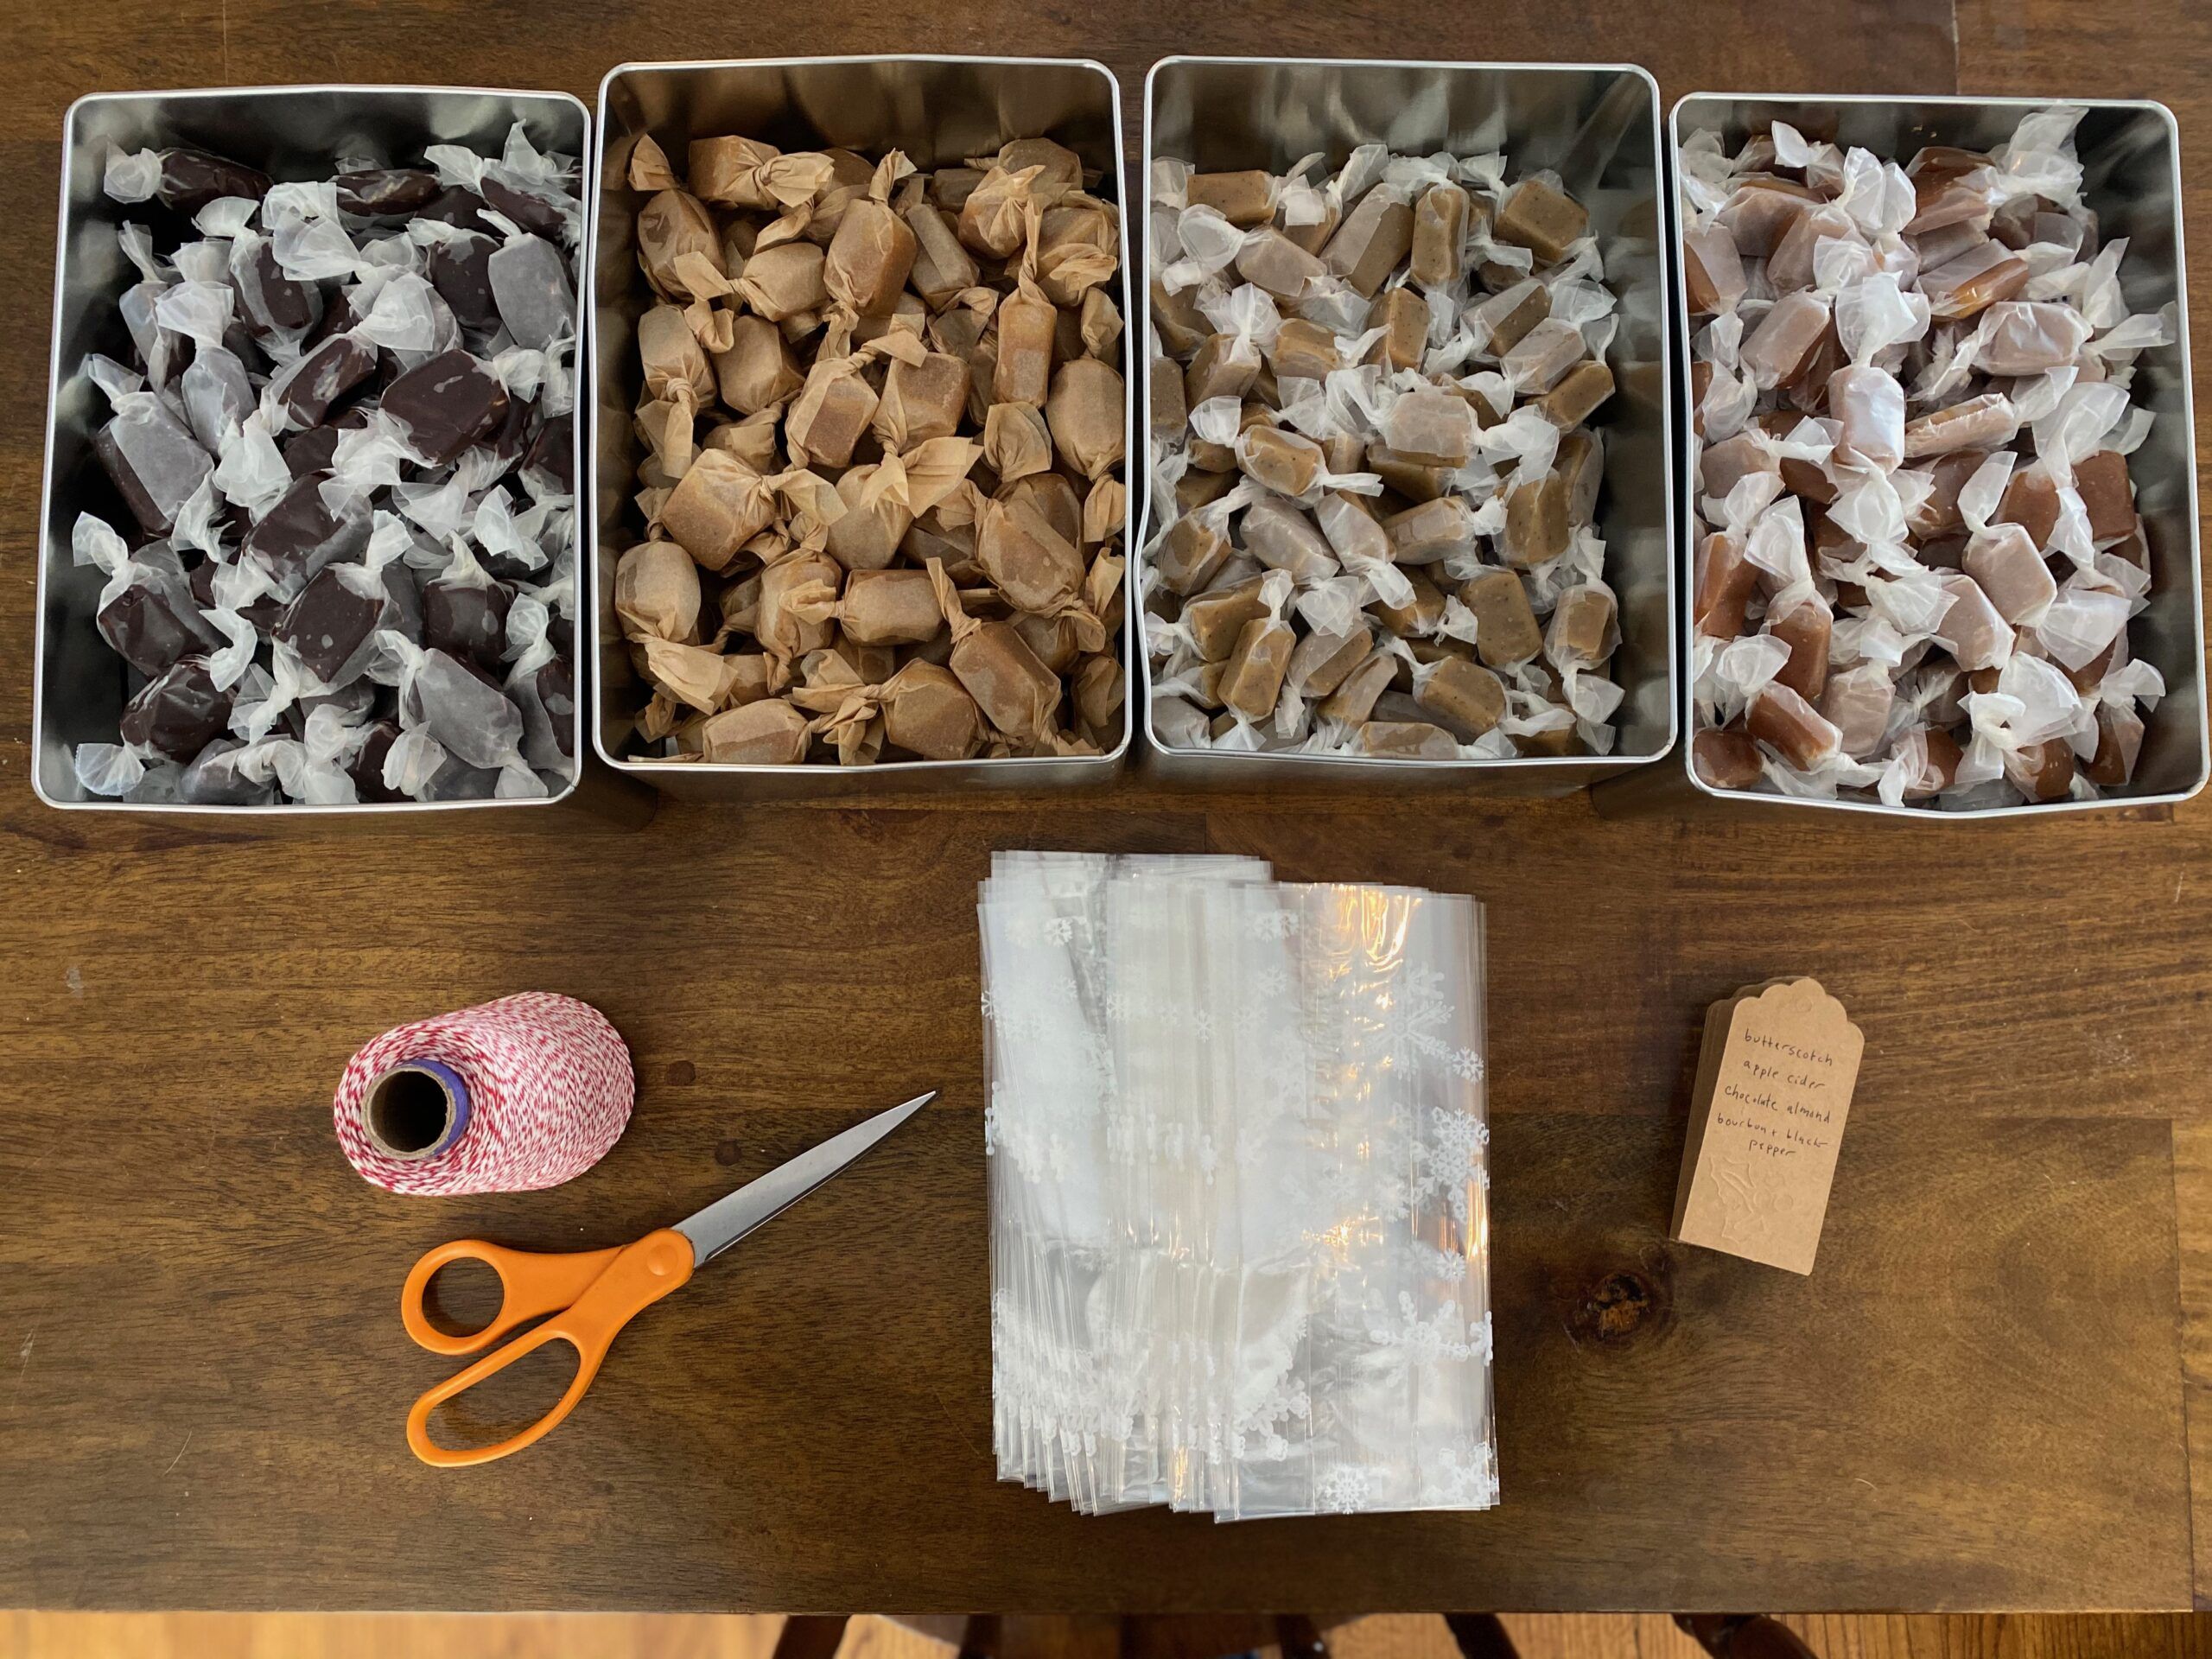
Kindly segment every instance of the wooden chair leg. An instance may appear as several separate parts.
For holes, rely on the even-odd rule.
[[[957,1659],[995,1659],[1000,1650],[1001,1634],[1001,1618],[996,1615],[972,1615],[966,1619],[963,1630]]]
[[[1818,1659],[1811,1649],[1789,1628],[1767,1615],[1675,1615],[1676,1624],[1700,1643],[1714,1659]]]
[[[1278,1645],[1283,1659],[1330,1659],[1330,1652],[1325,1638],[1313,1619],[1306,1616],[1286,1615],[1277,1617],[1274,1622]]]
[[[1447,1613],[1443,1616],[1464,1659],[1518,1659],[1517,1650],[1499,1619],[1491,1614]]]
[[[847,1616],[794,1616],[789,1617],[777,1640],[773,1659],[832,1659],[842,1642],[849,1620]]]

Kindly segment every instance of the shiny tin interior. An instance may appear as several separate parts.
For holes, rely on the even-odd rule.
[[[1936,811],[1870,801],[1813,799],[1710,788],[1691,765],[1692,709],[1690,648],[1694,501],[1685,442],[1684,504],[1681,531],[1683,768],[1691,787],[1719,801],[1865,812],[1936,821],[1996,818],[2180,801],[2202,788],[2212,769],[2204,692],[2201,574],[2177,126],[2170,111],[2157,102],[2030,99],[1830,97],[1694,93],[1678,100],[1670,115],[1670,161],[1692,134],[1717,130],[1731,148],[1778,118],[1903,162],[1927,143],[1986,149],[2005,140],[2025,112],[2062,101],[2080,102],[2088,111],[2075,134],[2089,205],[2098,213],[2102,237],[2130,239],[2120,274],[2130,311],[2155,311],[2171,302],[2179,314],[2176,343],[2141,354],[2133,384],[2137,399],[2155,415],[2148,439],[2129,459],[2153,565],[2150,605],[2130,626],[2133,653],[2158,667],[2169,692],[2145,717],[2145,741],[2133,784],[2095,802],[2032,803],[1967,811]],[[1694,331],[1678,281],[1674,302],[1686,368],[1677,390],[1684,432],[1688,431],[1688,344]],[[1679,236],[1679,204],[1670,204]]]
[[[1101,757],[885,761],[870,766],[721,765],[626,756],[623,751],[646,696],[613,615],[614,563],[637,537],[630,499],[639,449],[631,417],[642,388],[634,327],[654,297],[635,261],[634,218],[645,198],[626,185],[628,162],[640,136],[651,134],[679,168],[691,138],[740,132],[789,149],[839,145],[872,153],[899,147],[922,169],[989,152],[1014,137],[1050,136],[1103,175],[1097,194],[1123,205],[1122,269],[1116,298],[1129,318],[1128,231],[1118,83],[1104,66],[1084,60],[912,56],[621,65],[601,81],[586,276],[593,306],[592,467],[587,509],[596,535],[593,556],[594,744],[610,766],[682,798],[755,799],[874,792],[1072,786],[1108,782],[1128,753],[1134,719],[1126,697],[1121,741]],[[1124,584],[1124,664],[1135,621],[1131,582]],[[1122,368],[1131,386],[1126,329]]]
[[[79,367],[89,352],[129,361],[131,344],[117,302],[131,274],[116,241],[117,226],[143,210],[110,200],[101,185],[110,149],[191,146],[235,157],[281,180],[327,177],[331,157],[341,154],[416,160],[426,144],[453,142],[496,152],[518,119],[539,147],[581,157],[586,150],[587,111],[568,93],[423,86],[307,86],[91,95],[76,102],[65,118],[39,582],[39,626],[34,687],[34,785],[41,799],[60,808],[183,814],[322,817],[548,806],[574,793],[575,783],[538,799],[243,807],[112,800],[88,796],[75,779],[71,753],[78,742],[111,741],[134,676],[99,635],[94,620],[104,578],[97,569],[72,564],[70,530],[80,511],[125,523],[129,515],[92,451],[92,436],[107,416],[106,401]],[[571,747],[582,759],[582,697]]]
[[[1379,141],[1401,152],[1505,150],[1512,173],[1550,168],[1589,209],[1622,320],[1611,354],[1619,391],[1595,422],[1605,442],[1606,468],[1596,527],[1607,543],[1606,578],[1618,595],[1622,642],[1612,665],[1624,690],[1612,754],[1443,761],[1164,748],[1150,726],[1151,662],[1144,654],[1147,734],[1169,774],[1220,783],[1251,783],[1268,777],[1364,786],[1388,774],[1391,787],[1484,783],[1524,792],[1563,793],[1663,755],[1675,736],[1671,355],[1661,234],[1659,103],[1656,80],[1638,66],[1519,65],[1172,57],[1158,63],[1147,79],[1144,161],[1173,156],[1205,171],[1257,168],[1279,172],[1316,150],[1334,168],[1356,144]],[[1142,285],[1144,336],[1151,334],[1149,283]],[[1148,537],[1153,512],[1147,499],[1139,542]]]

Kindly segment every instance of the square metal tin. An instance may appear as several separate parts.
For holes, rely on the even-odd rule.
[[[1827,800],[1713,788],[1698,777],[1692,761],[1694,503],[1689,445],[1688,342],[1694,333],[1681,281],[1680,207],[1670,188],[1670,253],[1675,279],[1674,313],[1684,367],[1676,389],[1682,433],[1682,506],[1677,558],[1685,601],[1680,610],[1681,766],[1690,788],[1716,800],[1941,821],[1986,819],[2179,802],[2198,792],[2212,772],[2203,682],[2203,628],[2177,130],[2171,111],[2157,101],[2023,98],[1838,96],[1694,92],[1678,100],[1669,115],[1670,186],[1684,140],[1697,132],[1719,131],[1732,144],[1777,118],[1825,131],[1903,164],[1923,143],[1986,149],[2005,140],[2024,113],[2060,104],[2078,104],[2088,111],[2075,137],[2085,171],[2086,194],[2105,237],[2126,236],[2131,245],[2120,272],[2131,311],[2152,311],[2171,302],[2179,314],[2177,341],[2140,355],[2134,386],[2155,417],[2148,439],[2129,460],[2153,563],[2149,607],[2130,625],[2134,653],[2158,667],[2169,692],[2145,718],[2145,734],[2135,779],[2126,790],[2093,802],[2068,801],[1951,811],[1850,799]]]
[[[1410,153],[1502,147],[1514,170],[1551,168],[1590,209],[1623,321],[1611,355],[1620,390],[1603,418],[1607,468],[1596,523],[1608,546],[1606,576],[1619,599],[1622,644],[1612,662],[1624,691],[1613,754],[1446,760],[1167,748],[1151,727],[1151,657],[1138,645],[1146,692],[1146,732],[1165,777],[1219,785],[1295,780],[1302,785],[1483,787],[1510,793],[1563,794],[1665,755],[1675,734],[1672,350],[1665,270],[1658,85],[1637,65],[1545,65],[1172,56],[1155,64],[1147,79],[1143,152],[1147,181],[1154,159],[1173,156],[1206,170],[1260,168],[1278,173],[1317,149],[1338,163],[1353,145],[1376,141]],[[1148,456],[1139,548],[1150,538]],[[1142,338],[1151,335],[1150,283],[1142,283]]]
[[[639,448],[632,420],[642,380],[634,340],[636,321],[653,298],[635,262],[634,218],[644,199],[624,181],[638,137],[650,132],[672,159],[682,157],[691,137],[742,132],[788,149],[834,144],[870,152],[899,147],[921,168],[990,151],[1014,137],[1051,136],[1105,175],[1100,193],[1122,207],[1121,310],[1129,319],[1128,193],[1123,174],[1120,86],[1104,65],[1086,60],[903,55],[621,64],[602,79],[593,158],[586,276],[593,316],[591,475],[585,493],[593,531],[591,636],[595,665],[590,738],[600,756],[616,770],[683,798],[757,800],[841,795],[1073,787],[1108,783],[1128,755],[1133,728],[1134,676],[1118,744],[1101,756],[889,761],[867,766],[729,765],[631,756],[621,752],[645,697],[613,615],[614,563],[638,536],[626,522]],[[1136,464],[1129,327],[1122,342],[1128,471]],[[1124,582],[1122,645],[1126,669],[1135,624],[1133,580]]]
[[[116,243],[116,226],[143,209],[110,200],[101,185],[109,149],[188,145],[232,156],[278,177],[324,176],[330,157],[344,149],[413,160],[426,144],[453,142],[496,152],[517,119],[541,147],[582,157],[587,151],[587,110],[569,93],[431,86],[321,85],[93,94],[75,101],[65,117],[41,539],[33,702],[33,784],[41,799],[60,809],[168,814],[321,817],[552,806],[575,792],[575,779],[547,798],[527,799],[236,806],[132,802],[88,796],[76,781],[70,752],[78,742],[114,741],[131,672],[97,633],[94,613],[104,581],[98,570],[72,563],[69,531],[80,511],[123,516],[120,499],[92,453],[91,438],[106,415],[106,402],[80,368],[88,352],[128,360],[130,341],[118,306],[129,269]],[[580,687],[571,744],[581,773],[583,698]],[[582,461],[580,435],[572,467]]]

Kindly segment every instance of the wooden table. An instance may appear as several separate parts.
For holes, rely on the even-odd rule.
[[[2212,1487],[2211,806],[1996,825],[1892,824],[1757,810],[1710,822],[1599,820],[1589,804],[1181,794],[1135,774],[1104,798],[855,807],[667,808],[642,832],[530,836],[472,817],[392,836],[62,816],[35,804],[26,775],[35,510],[60,111],[87,90],[333,79],[593,88],[617,60],[901,49],[1094,54],[1118,72],[1135,114],[1146,65],[1168,51],[1643,61],[1674,97],[1695,87],[2158,95],[2177,107],[2192,166],[2212,116],[2212,10],[2188,4],[1930,3],[1566,0],[1503,9],[1425,0],[1077,6],[994,0],[928,16],[893,0],[776,5],[130,1],[21,10],[0,67],[1,507],[0,834],[0,1603],[77,1606],[1030,1610],[2188,1606],[2212,1559],[2191,1549],[2193,1499]],[[1370,878],[1472,891],[1490,904],[1498,1370],[1504,1506],[1490,1514],[1222,1526],[1155,1511],[1088,1521],[992,1478],[974,887],[994,847],[1253,852],[1291,878]],[[550,1248],[622,1241],[785,1158],[854,1114],[935,1084],[947,1094],[893,1145],[632,1331],[577,1420],[525,1457],[456,1476],[418,1466],[399,1436],[404,1404],[446,1365],[404,1342],[393,1303],[416,1253],[460,1231]],[[349,1052],[389,1024],[530,986],[568,990],[607,1009],[634,1046],[642,1088],[634,1126],[598,1171],[548,1195],[444,1203],[390,1199],[349,1173],[329,1135],[327,1092]],[[1713,996],[1781,970],[1819,975],[1863,1023],[1868,1051],[1817,1273],[1807,1281],[1663,1243],[1699,1012]]]

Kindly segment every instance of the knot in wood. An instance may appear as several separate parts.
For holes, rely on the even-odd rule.
[[[1568,1323],[1569,1335],[1577,1342],[1618,1348],[1659,1331],[1663,1325],[1668,1310],[1663,1282],[1634,1268],[1618,1268],[1607,1273],[1588,1289],[1571,1313]]]

